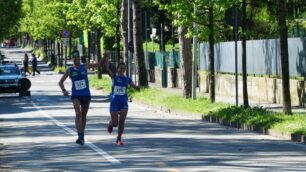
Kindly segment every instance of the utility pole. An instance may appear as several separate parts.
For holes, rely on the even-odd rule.
[[[148,58],[148,46],[147,42],[148,38],[147,29],[148,31],[147,24],[147,11],[145,11],[145,42],[146,40],[145,47],[146,51],[145,56],[145,61],[147,71],[149,68],[148,65],[149,67]]]
[[[128,59],[127,64],[128,62],[127,66],[128,66],[127,76],[132,77],[131,72],[131,62],[132,56],[131,58],[132,54],[130,49],[131,45],[129,44],[133,43],[130,41],[132,40],[131,37],[131,5],[132,1],[131,3],[132,0],[128,0]]]
[[[196,98],[196,89],[197,79],[196,74],[197,76],[196,69],[196,61],[197,41],[198,43],[197,36],[197,26],[196,22],[193,22],[194,35],[193,38],[193,48],[192,65],[192,99],[195,100]],[[196,6],[194,3],[194,15],[195,17],[196,15]],[[195,19],[197,17],[193,18]]]

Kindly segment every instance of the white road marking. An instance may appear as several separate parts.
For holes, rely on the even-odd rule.
[[[85,139],[86,144],[85,145],[89,147],[100,155],[108,161],[114,164],[120,165],[121,163],[121,162],[110,155],[100,148],[95,145],[89,141]],[[77,135],[77,133],[64,125],[64,124],[57,120],[51,116],[49,115],[45,112],[32,101],[31,100],[31,104],[43,115],[48,118],[57,125],[64,129],[65,130],[72,135]]]

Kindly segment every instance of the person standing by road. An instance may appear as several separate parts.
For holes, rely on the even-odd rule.
[[[27,53],[25,53],[23,62],[24,70],[24,72],[25,76],[28,71],[29,75],[31,75],[31,72],[29,72],[28,63],[29,65],[29,59]]]
[[[139,90],[140,87],[135,85],[129,77],[125,76],[126,67],[125,63],[121,62],[118,64],[117,69],[117,74],[113,74],[109,67],[109,53],[106,53],[104,57],[105,58],[104,62],[106,71],[107,71],[112,80],[112,88],[110,104],[110,111],[111,119],[109,122],[107,129],[110,134],[112,133],[113,129],[113,127],[117,127],[118,125],[118,133],[116,143],[118,145],[123,145],[122,139],[121,139],[124,129],[125,122],[128,111],[128,102],[127,89],[128,85],[131,85],[134,89]]]
[[[40,74],[40,72],[37,68],[37,59],[34,53],[32,53],[32,61],[31,59],[32,65],[32,72],[33,72],[32,76],[35,76],[35,72],[38,72],[36,73]]]
[[[64,83],[68,76],[69,76],[72,82],[72,91],[71,98],[75,112],[75,123],[76,129],[78,133],[78,138],[76,141],[77,144],[84,145],[84,134],[86,123],[86,118],[90,103],[91,99],[91,93],[90,93],[88,77],[87,70],[89,68],[101,67],[103,63],[103,59],[98,63],[94,64],[88,63],[84,64],[80,62],[80,56],[78,51],[74,50],[72,53],[73,66],[69,67],[65,72],[61,78],[59,82],[59,85],[61,89],[64,96],[68,96],[69,92],[65,89],[64,84]]]

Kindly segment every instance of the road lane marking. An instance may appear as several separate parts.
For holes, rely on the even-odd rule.
[[[106,152],[89,141],[85,139],[86,144],[85,145],[89,147],[100,155],[108,161],[114,164],[120,165],[121,163],[121,162],[110,155]],[[31,104],[43,115],[48,118],[57,125],[65,130],[69,133],[74,136],[78,134],[77,133],[64,125],[64,124],[57,120],[51,116],[49,115],[45,112],[32,101],[31,100]]]

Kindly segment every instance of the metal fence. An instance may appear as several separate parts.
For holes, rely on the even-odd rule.
[[[281,75],[281,68],[280,45],[280,39],[269,39],[267,40],[253,40],[247,41],[246,45],[247,51],[247,73],[250,74],[275,75]],[[290,76],[301,76],[306,77],[306,37],[302,38],[288,38],[289,68]],[[215,71],[218,72],[235,73],[235,46],[234,42],[224,42],[216,44],[214,48],[215,58]],[[208,70],[209,54],[209,47],[207,43],[200,43],[200,49],[199,68],[202,70]],[[241,41],[238,41],[238,72],[241,73],[242,69],[242,48]]]

